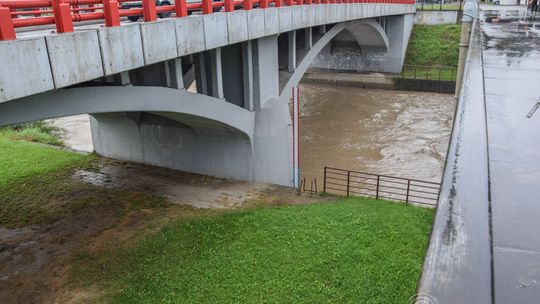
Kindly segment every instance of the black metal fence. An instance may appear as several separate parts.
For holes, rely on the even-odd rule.
[[[459,11],[463,10],[464,1],[453,1],[431,0],[416,0],[416,9],[419,10],[432,10],[443,11],[454,10]]]
[[[445,93],[454,93],[457,69],[456,67],[423,66],[417,65],[404,65],[400,77],[395,80],[395,89],[403,90],[422,91]]]
[[[324,173],[323,192],[328,193],[332,193],[349,196],[364,196],[403,202],[431,206],[436,206],[439,197],[440,183],[395,177],[341,169],[330,167],[324,167]]]
[[[456,81],[457,67],[449,66],[433,66],[411,65],[403,65],[401,76],[403,78],[419,80],[418,79],[424,80],[447,81]]]

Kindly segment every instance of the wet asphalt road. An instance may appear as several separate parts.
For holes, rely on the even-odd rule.
[[[483,50],[483,64],[488,137],[493,253],[493,278],[495,303],[540,303],[540,109],[534,111],[540,101],[540,14],[534,16],[516,8],[499,8],[487,11],[485,6],[480,16]]]

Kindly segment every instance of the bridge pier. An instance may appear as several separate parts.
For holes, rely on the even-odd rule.
[[[215,126],[204,117],[190,117],[177,113],[130,112],[92,114],[91,123],[95,151],[99,154],[111,158],[127,160],[192,172],[241,180],[267,182],[290,186],[292,165],[291,138],[291,121],[288,102],[282,102],[279,97],[278,52],[278,40],[276,35],[211,50],[194,56],[194,61],[198,93],[213,97],[215,102],[229,103],[242,108],[253,117],[251,134],[245,134],[224,126]],[[156,77],[164,77],[159,72],[163,70],[163,66],[157,65],[144,71]],[[176,67],[166,75],[175,75]],[[164,98],[158,94],[154,97],[158,100]],[[168,64],[177,64],[182,61],[178,60]]]
[[[305,38],[304,49],[309,50],[312,48],[313,44],[313,34],[312,27],[310,27],[305,29]]]
[[[292,31],[287,33],[288,37],[288,71],[292,73],[296,68],[296,31]]]

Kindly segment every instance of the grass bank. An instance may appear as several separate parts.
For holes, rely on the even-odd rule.
[[[16,228],[31,225],[39,225],[48,224],[80,211],[86,207],[116,204],[127,208],[164,205],[164,198],[133,192],[129,193],[109,190],[95,187],[72,177],[75,171],[80,169],[91,170],[98,158],[93,154],[85,155],[49,146],[18,140],[13,140],[0,134],[0,227]]]
[[[48,122],[44,121],[38,121],[36,122],[24,123],[6,127],[0,128],[0,136],[1,136],[16,140],[23,140],[31,142],[34,142],[59,146],[63,146],[64,144],[61,137],[63,130],[55,126]]]
[[[56,148],[48,147],[19,140],[14,140],[0,132],[0,189],[4,189],[8,183],[25,183],[29,178],[64,169],[66,167],[84,163],[91,156],[79,154]]]
[[[407,51],[404,65],[434,67],[436,68],[423,68],[405,67],[403,72],[406,77],[413,78],[437,80],[455,80],[455,68],[450,67],[457,67],[459,53],[460,25],[454,24],[448,25],[414,25]]]
[[[406,303],[415,292],[422,264],[432,218],[432,210],[363,198],[352,198],[329,203],[256,209],[183,220],[172,221],[156,234],[142,239],[132,247],[117,249],[99,256],[81,255],[76,272],[83,286],[98,283],[107,291],[98,302],[113,303],[317,303]]]
[[[253,205],[240,210],[208,211],[171,206],[163,197],[143,193],[120,191],[90,185],[73,178],[73,173],[78,169],[92,170],[98,160],[96,156],[78,154],[41,145],[0,137],[0,227],[46,226],[51,223],[64,223],[66,218],[72,218],[70,226],[65,224],[49,231],[52,244],[44,244],[52,248],[67,246],[72,258],[57,261],[59,267],[69,267],[53,273],[68,273],[69,278],[61,283],[67,291],[80,290],[87,296],[84,300],[91,303],[249,303],[271,302],[281,303],[407,303],[415,291],[423,260],[433,214],[432,210],[363,198],[354,198],[308,205],[284,206]],[[98,211],[104,206],[112,206],[117,220],[107,222],[102,231],[93,227],[98,220],[88,219],[79,226],[85,214]],[[154,219],[129,216],[148,210],[159,210],[159,216]],[[65,230],[79,235],[79,242],[70,242]],[[39,277],[45,284],[54,277]],[[89,230],[94,231],[90,236],[84,233]],[[60,289],[59,294],[71,294]],[[107,240],[100,244],[96,239]],[[13,258],[5,263],[15,263]]]

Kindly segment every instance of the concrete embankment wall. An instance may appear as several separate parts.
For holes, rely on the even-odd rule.
[[[402,78],[400,74],[392,74],[372,73],[368,74],[350,73],[339,73],[316,70],[306,73],[301,82],[312,84],[321,84],[341,86],[352,87],[380,89],[422,91],[430,92],[447,93],[452,94],[455,90],[455,82],[451,81],[426,80],[422,79],[410,79]]]
[[[458,22],[458,11],[417,11],[414,18],[414,24],[427,25],[453,24]]]

